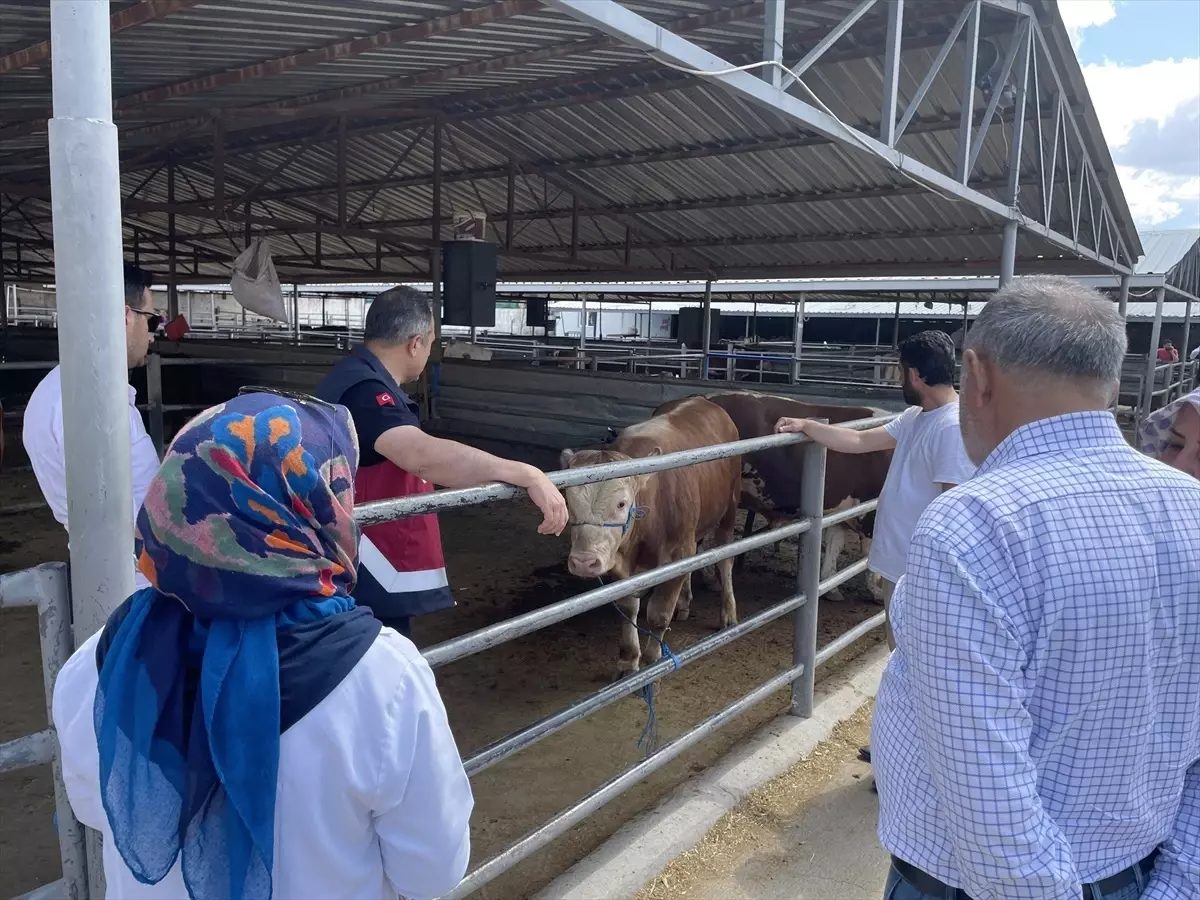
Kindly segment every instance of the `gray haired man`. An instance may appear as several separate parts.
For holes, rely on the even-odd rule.
[[[974,479],[935,499],[919,521],[891,610],[897,644],[879,692],[872,736],[881,803],[880,838],[894,860],[887,888],[890,899],[947,898],[1050,900],[1171,900],[1200,897],[1200,526],[1200,482],[1130,449],[1108,409],[1117,387],[1126,343],[1124,324],[1110,300],[1068,278],[1032,277],[1017,279],[992,297],[967,339],[959,410],[965,447],[980,468]]]
[[[429,295],[401,285],[376,296],[366,316],[364,342],[330,372],[316,390],[319,398],[348,407],[358,433],[361,457],[355,485],[356,503],[430,492],[434,484],[455,489],[499,480],[525,489],[544,516],[539,533],[560,534],[569,518],[564,498],[541,470],[523,463],[497,457],[467,445],[425,434],[415,405],[400,387],[416,379],[426,366],[434,338],[434,319]],[[411,617],[431,613],[454,605],[446,573],[436,514],[428,514],[374,525],[363,529],[355,598],[385,623],[408,636]]]

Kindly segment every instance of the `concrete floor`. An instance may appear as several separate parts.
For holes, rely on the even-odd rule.
[[[870,767],[856,760],[844,762],[825,788],[796,817],[775,831],[776,840],[764,842],[730,872],[708,879],[688,892],[691,897],[718,900],[877,900],[882,897],[889,861],[876,836],[877,798],[870,790]]]

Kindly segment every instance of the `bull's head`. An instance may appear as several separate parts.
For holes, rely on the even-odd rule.
[[[596,483],[567,487],[563,491],[569,509],[571,528],[571,545],[568,563],[569,572],[580,577],[599,577],[609,572],[616,564],[620,547],[628,539],[634,523],[640,516],[639,496],[644,494],[649,475],[623,477]],[[607,450],[563,450],[560,458],[561,468],[576,468],[631,459],[626,454]]]

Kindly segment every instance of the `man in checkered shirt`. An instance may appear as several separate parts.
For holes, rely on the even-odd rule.
[[[1109,411],[1126,349],[1124,324],[1111,301],[1067,278],[1020,278],[993,296],[968,337],[959,414],[968,455],[981,466],[975,478],[934,500],[918,524],[892,608],[897,645],[879,691],[872,738],[881,803],[879,837],[893,857],[887,900],[1134,900],[1200,899],[1200,482],[1130,449]]]

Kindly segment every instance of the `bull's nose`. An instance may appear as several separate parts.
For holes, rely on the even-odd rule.
[[[588,553],[570,554],[568,562],[568,568],[571,573],[577,576],[594,576],[600,574],[601,560],[597,555]]]

